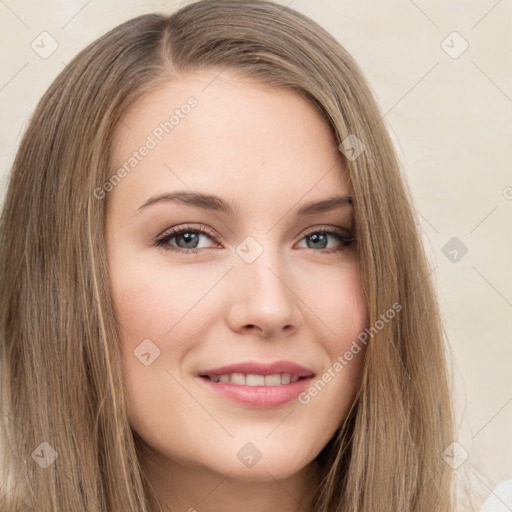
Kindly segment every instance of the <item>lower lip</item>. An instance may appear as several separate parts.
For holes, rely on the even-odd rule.
[[[269,408],[281,406],[293,400],[310,385],[312,378],[305,378],[301,379],[296,382],[277,386],[256,386],[238,385],[229,383],[215,382],[205,378],[201,377],[199,379],[205,383],[212,390],[222,396],[233,400],[246,406],[256,408]]]

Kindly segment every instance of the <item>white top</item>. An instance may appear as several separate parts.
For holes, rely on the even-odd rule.
[[[482,506],[480,512],[512,512],[512,480],[505,480],[497,485],[495,489],[492,493],[486,500]]]

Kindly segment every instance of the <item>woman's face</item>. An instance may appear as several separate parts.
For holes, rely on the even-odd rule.
[[[109,207],[107,232],[112,294],[121,330],[129,422],[159,460],[166,464],[227,474],[245,481],[286,478],[309,466],[344,420],[360,382],[364,349],[338,371],[333,371],[333,364],[346,353],[368,322],[353,237],[352,207],[346,198],[351,192],[340,153],[327,125],[313,107],[294,92],[274,88],[230,74],[203,70],[155,90],[134,104],[118,125],[113,152],[115,184],[104,186]],[[322,204],[337,195],[340,200]]]

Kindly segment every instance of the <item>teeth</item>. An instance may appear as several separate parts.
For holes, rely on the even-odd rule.
[[[286,373],[281,376],[281,383],[284,384],[289,384],[291,381],[291,375]],[[297,379],[298,381],[298,376],[295,376]]]
[[[281,377],[278,373],[274,375],[268,375],[264,377],[264,385],[267,386],[277,386],[281,385],[282,382]]]
[[[258,386],[270,386],[268,387],[290,384],[299,380],[299,375],[292,375],[288,373],[268,375],[265,376],[257,374],[252,374],[234,373],[230,374],[213,376],[209,376],[209,379],[213,382],[229,383],[237,385]]]
[[[239,385],[245,385],[246,383],[246,378],[245,374],[239,373],[235,373],[231,375],[231,383]]]
[[[262,375],[248,374],[246,377],[246,385],[253,386],[261,386],[265,385],[265,377]]]

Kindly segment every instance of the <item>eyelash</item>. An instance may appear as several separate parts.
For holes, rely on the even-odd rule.
[[[206,248],[196,249],[186,249],[171,246],[168,242],[173,238],[185,233],[190,233],[206,235],[216,243],[216,238],[209,228],[203,225],[199,225],[199,227],[187,226],[179,228],[174,228],[164,234],[155,240],[155,245],[166,250],[181,252],[186,254],[191,253],[198,253]],[[347,235],[343,230],[329,227],[317,227],[307,232],[301,240],[314,234],[325,234],[337,237],[341,245],[333,248],[323,249],[305,248],[306,250],[328,254],[343,250],[352,245],[355,240],[351,234]]]

